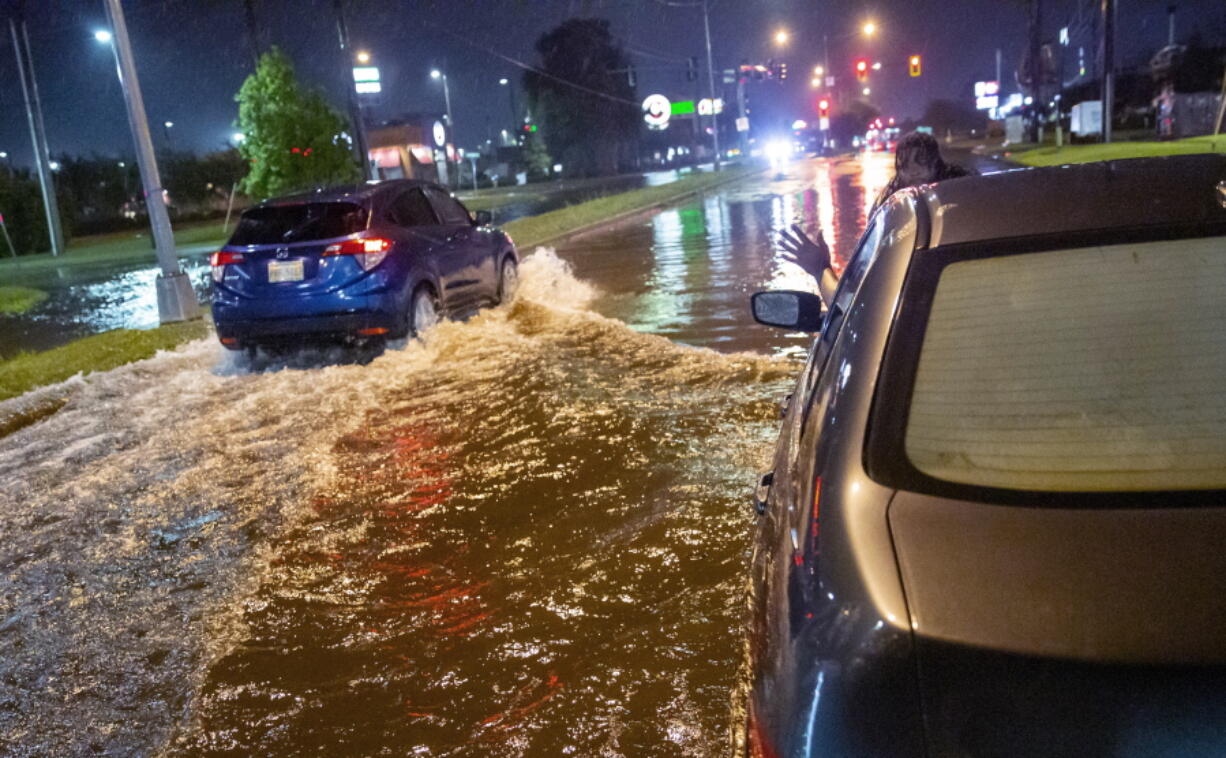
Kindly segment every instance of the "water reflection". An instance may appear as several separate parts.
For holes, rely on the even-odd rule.
[[[790,335],[754,324],[747,308],[751,292],[769,288],[813,291],[815,284],[810,274],[784,258],[777,244],[778,231],[797,223],[810,234],[823,233],[833,248],[836,269],[841,269],[865,226],[867,208],[890,176],[888,162],[872,156],[827,160],[793,161],[782,179],[765,176],[728,187],[655,215],[648,220],[563,244],[558,253],[572,260],[580,277],[596,283],[603,293],[595,308],[639,330],[664,335],[681,342],[725,351],[762,350],[798,357],[806,351],[811,338],[804,335]],[[864,166],[877,166],[870,182],[864,178]]]

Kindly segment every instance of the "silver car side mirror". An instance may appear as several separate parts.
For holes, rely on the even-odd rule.
[[[751,302],[753,316],[757,322],[767,325],[808,332],[820,332],[823,324],[822,301],[818,296],[808,292],[785,290],[754,293]]]

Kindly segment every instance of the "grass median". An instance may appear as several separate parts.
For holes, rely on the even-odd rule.
[[[109,370],[125,364],[150,357],[159,350],[166,350],[206,335],[211,328],[202,320],[170,324],[147,330],[117,330],[83,338],[51,350],[22,354],[0,362],[0,400],[15,397],[35,388],[62,381],[80,373]],[[744,168],[733,168],[720,173],[695,173],[668,184],[637,189],[580,203],[536,216],[518,219],[502,227],[512,235],[521,251],[528,252],[531,247],[656,207],[676,202],[686,196],[750,175],[754,171]],[[201,228],[191,234],[207,237],[208,232]],[[107,244],[121,245],[122,240],[116,240]]]
[[[119,329],[83,338],[53,349],[32,353],[23,353],[0,363],[0,400],[12,398],[37,387],[63,381],[79,373],[107,370],[152,356],[160,350],[170,349],[189,341],[205,336],[210,330],[204,320],[168,324],[149,330]]]
[[[0,315],[14,315],[23,313],[47,298],[48,294],[42,290],[19,286],[0,286]]]
[[[1008,160],[1028,166],[1047,166],[1121,159],[1211,153],[1226,154],[1226,134],[1160,142],[1146,141],[1117,142],[1102,144],[1070,145],[1062,147],[1037,147],[1032,149],[1008,153]]]
[[[641,188],[599,198],[541,214],[514,220],[501,227],[514,239],[521,250],[551,241],[563,236],[607,223],[621,217],[677,201],[686,196],[721,184],[748,176],[754,170],[746,167],[734,167],[719,173],[693,173],[667,184]]]

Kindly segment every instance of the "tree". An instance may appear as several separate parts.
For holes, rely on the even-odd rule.
[[[39,186],[27,170],[12,171],[0,166],[0,210],[17,253],[21,255],[47,250],[49,244],[45,216]],[[11,253],[0,240],[0,257],[6,257]]]
[[[867,129],[869,123],[880,117],[880,112],[867,102],[860,100],[851,100],[836,112],[831,121],[831,134],[840,144],[850,144],[854,136],[863,136]]]
[[[542,140],[537,133],[527,133],[524,138],[522,148],[522,154],[528,177],[533,180],[544,179],[549,175],[553,162]]]
[[[933,128],[936,134],[943,135],[947,132],[960,133],[968,133],[972,131],[986,132],[987,120],[984,112],[972,108],[960,102],[946,99],[935,99],[928,102],[920,122]]]
[[[621,155],[628,153],[639,124],[638,101],[628,79],[629,60],[624,52],[613,40],[607,19],[570,19],[542,36],[536,44],[541,66],[525,73],[524,84],[532,113],[542,129],[549,152],[562,163],[567,175],[595,175],[616,173]]]
[[[246,137],[239,146],[239,153],[249,166],[248,174],[242,181],[240,189],[252,198],[259,199],[316,186],[356,180],[361,176],[345,134],[348,122],[325,101],[321,93],[305,90],[297,81],[289,58],[275,47],[262,56],[255,72],[248,77],[236,96],[239,107],[238,127]]]

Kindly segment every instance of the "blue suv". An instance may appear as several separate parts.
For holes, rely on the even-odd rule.
[[[491,226],[488,211],[471,215],[447,190],[426,181],[399,180],[332,188],[269,200],[245,211],[230,241],[211,258],[214,285],[212,309],[218,338],[225,347],[236,350],[321,339],[366,343],[416,334],[441,318],[505,301],[513,295],[517,280],[518,255],[509,236]]]

